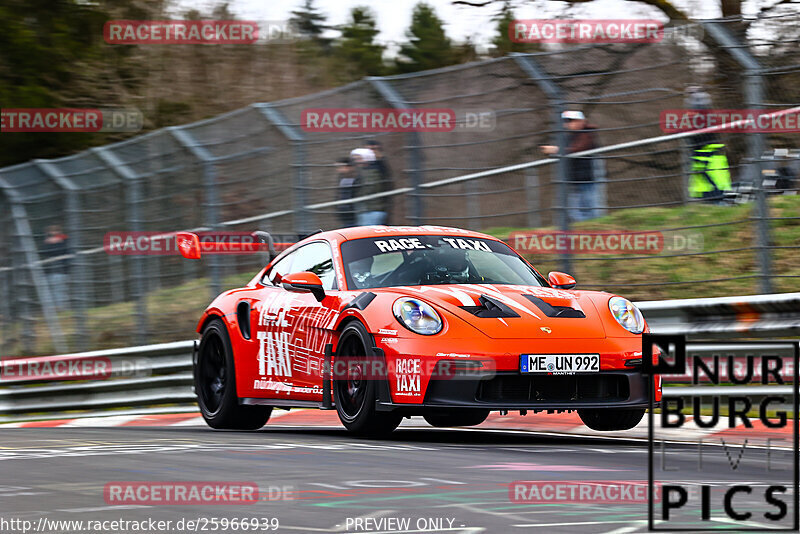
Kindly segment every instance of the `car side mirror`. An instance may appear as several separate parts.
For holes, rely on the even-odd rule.
[[[576,285],[576,280],[571,275],[561,272],[554,271],[549,273],[548,278],[549,283],[555,288],[560,289],[573,289]]]
[[[325,293],[320,278],[314,272],[300,272],[283,276],[281,282],[284,289],[295,292],[311,292],[318,301],[322,301],[325,296]]]
[[[177,247],[183,257],[187,259],[201,259],[201,248],[198,235],[190,232],[177,232],[176,237]]]

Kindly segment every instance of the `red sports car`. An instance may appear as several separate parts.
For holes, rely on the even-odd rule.
[[[626,299],[603,292],[574,290],[574,278],[554,271],[546,278],[504,242],[484,234],[453,228],[429,226],[411,227],[370,226],[319,232],[300,241],[277,256],[244,287],[224,292],[207,307],[196,328],[202,337],[195,355],[195,388],[202,415],[212,428],[257,429],[266,423],[274,407],[336,409],[343,426],[355,433],[377,435],[393,431],[404,416],[421,415],[433,426],[479,425],[490,412],[576,410],[586,425],[597,430],[630,429],[641,420],[654,387],[655,402],[661,400],[660,381],[642,374],[642,333],[648,328],[640,311]],[[182,234],[179,245],[185,257],[199,257],[199,245],[194,234]]]

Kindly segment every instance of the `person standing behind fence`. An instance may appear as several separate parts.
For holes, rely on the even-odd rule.
[[[725,151],[725,144],[718,141],[717,137],[712,133],[703,133],[692,137],[688,140],[691,153],[691,172],[688,185],[689,196],[693,199],[717,203],[723,202],[726,192],[732,191],[731,176],[728,160]],[[698,86],[689,86],[685,100],[686,107],[697,113],[702,113],[711,107],[711,100],[710,95]]]
[[[391,171],[384,153],[382,144],[376,140],[369,140],[366,144],[366,148],[370,149],[374,152],[375,160],[371,163],[371,167],[378,171],[380,179],[380,187],[381,192],[389,191],[395,188],[391,175]],[[382,211],[387,214],[382,224],[389,224],[389,216],[391,205],[391,197],[382,197]]]
[[[598,203],[594,172],[594,159],[590,156],[567,158],[568,200],[568,205],[571,221],[575,222],[590,219],[598,216]],[[568,131],[567,145],[565,153],[570,154],[596,148],[595,131],[597,127],[590,125],[582,111],[563,111],[562,116],[565,126]],[[540,148],[547,155],[554,155],[558,153],[558,147],[553,145],[545,145]]]
[[[47,260],[44,264],[44,269],[55,308],[61,310],[66,306],[69,262],[67,257],[70,252],[68,246],[68,236],[62,232],[61,227],[57,225],[52,225],[47,228],[43,247],[41,253],[42,257]]]
[[[726,192],[732,191],[731,177],[728,160],[725,151],[725,144],[721,143],[709,142],[693,148],[691,157],[692,163],[692,173],[689,179],[689,193],[691,198],[717,203],[723,203]]]
[[[376,160],[374,152],[367,148],[358,148],[351,151],[351,157],[355,162],[358,175],[358,196],[365,196],[372,195],[386,191],[384,183],[377,168],[372,165]],[[365,199],[358,208],[356,215],[356,224],[360,226],[379,225],[385,224],[387,219],[386,202],[386,197]]]
[[[350,157],[344,157],[339,159],[336,165],[339,192],[338,196],[338,200],[348,200],[357,196],[358,184],[358,179],[353,162]],[[338,205],[338,211],[341,227],[351,227],[356,225],[356,209],[353,203]]]

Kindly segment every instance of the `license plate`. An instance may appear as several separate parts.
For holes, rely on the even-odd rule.
[[[521,357],[520,369],[522,373],[568,373],[570,374],[580,372],[599,372],[600,368],[600,358],[599,354],[522,354]]]

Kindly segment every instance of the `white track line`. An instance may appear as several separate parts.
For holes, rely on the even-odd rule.
[[[130,421],[139,419],[142,416],[134,415],[120,415],[118,416],[111,416],[95,418],[82,418],[76,419],[59,426],[64,427],[108,427],[121,426]]]

